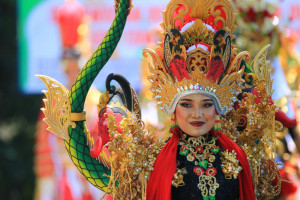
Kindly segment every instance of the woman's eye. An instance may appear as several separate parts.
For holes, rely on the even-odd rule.
[[[207,103],[203,105],[203,107],[208,108],[213,106],[215,104],[211,103]]]
[[[193,107],[190,105],[192,104],[187,103],[180,103],[180,106],[187,108]]]

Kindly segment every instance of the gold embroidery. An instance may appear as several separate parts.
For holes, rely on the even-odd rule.
[[[210,196],[215,196],[216,194],[216,190],[219,186],[219,184],[217,182],[215,177],[214,176],[210,176],[202,175],[203,176],[199,176],[199,182],[198,187],[201,191],[201,193],[203,197]],[[209,190],[207,186],[207,185],[209,185]]]
[[[204,199],[208,198],[213,199],[215,198],[216,190],[219,186],[216,180],[215,176],[217,173],[217,171],[212,164],[216,159],[214,155],[215,154],[219,153],[219,146],[216,146],[216,142],[217,138],[213,138],[207,143],[208,138],[204,136],[196,137],[191,137],[187,139],[187,135],[183,134],[179,143],[180,147],[179,155],[184,155],[189,162],[194,162],[195,166],[193,171],[199,178],[199,182],[197,186],[199,188]],[[177,185],[179,180],[179,176],[181,175],[183,180],[183,175],[175,173],[177,179],[173,180]]]

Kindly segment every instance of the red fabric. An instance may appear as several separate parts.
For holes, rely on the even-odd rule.
[[[171,185],[173,177],[176,171],[176,165],[177,147],[179,140],[179,132],[177,131],[166,144],[158,155],[154,164],[154,169],[151,174],[147,187],[147,200],[171,200]],[[227,136],[223,134],[219,134],[218,140],[221,147],[225,150],[231,151],[233,150],[237,153],[237,157],[243,169],[238,176],[239,180],[240,200],[255,200],[255,196],[253,188],[252,181],[249,164],[245,153],[237,144],[230,140]]]
[[[89,193],[87,194],[83,194],[82,198],[80,199],[83,200],[93,200],[93,198],[91,194]]]
[[[38,178],[43,177],[50,177],[53,175],[54,171],[54,164],[53,162],[51,153],[52,149],[49,143],[49,138],[51,133],[47,130],[47,124],[42,120],[45,118],[44,113],[40,111],[38,119],[36,134],[35,143],[35,147],[34,151],[35,155],[34,161],[35,173]]]
[[[65,172],[63,172],[63,174],[61,178],[58,182],[58,186],[59,196],[61,196],[62,200],[73,200],[74,198],[73,199],[71,188],[69,186]]]
[[[230,153],[233,149],[237,154],[237,158],[239,161],[243,169],[239,174],[238,179],[239,177],[239,184],[240,200],[254,200],[256,199],[252,183],[252,179],[251,175],[250,168],[245,152],[235,143],[224,134],[221,134],[218,139],[220,145],[224,150],[228,150]]]
[[[286,115],[283,111],[279,110],[278,109],[275,115],[275,119],[278,121],[280,121],[283,125],[284,126],[288,128],[291,128],[296,126],[297,124],[296,119],[291,119],[288,117]]]
[[[280,169],[280,173],[283,180],[286,180],[292,182],[290,183],[283,181],[281,183],[281,189],[280,196],[287,196],[292,195],[296,193],[298,188],[296,184],[290,179],[289,175],[284,169]]]
[[[113,200],[113,197],[111,195],[107,194],[106,195],[104,200]]]
[[[147,200],[170,200],[171,198],[171,185],[173,177],[176,171],[177,166],[176,165],[177,147],[179,140],[179,132],[178,132],[174,134],[163,148],[158,155],[154,164],[154,169],[151,174],[147,187]]]
[[[57,15],[58,20],[60,28],[63,46],[66,47],[72,48],[77,44],[79,37],[78,31],[77,30],[82,21],[85,14],[85,10],[83,6],[79,3],[76,1],[68,1],[70,2],[66,2],[58,8]]]

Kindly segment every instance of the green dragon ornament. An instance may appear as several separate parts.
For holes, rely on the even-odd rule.
[[[106,163],[100,162],[98,158],[93,158],[90,154],[90,148],[89,144],[93,145],[94,141],[90,137],[84,121],[85,119],[85,114],[83,110],[86,97],[90,87],[96,77],[113,53],[121,37],[126,21],[128,15],[132,7],[131,0],[115,0],[115,6],[116,16],[111,26],[102,42],[89,60],[79,74],[71,87],[70,91],[57,81],[47,76],[37,75],[44,83],[48,91],[42,91],[46,94],[46,99],[44,99],[45,106],[42,110],[46,117],[44,120],[49,126],[48,130],[60,137],[64,139],[66,148],[68,153],[75,165],[84,177],[97,188],[105,192],[110,193],[109,186],[111,171],[110,167]]]

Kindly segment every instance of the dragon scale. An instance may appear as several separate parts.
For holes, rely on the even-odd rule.
[[[86,96],[91,85],[98,74],[109,59],[114,51],[121,37],[126,21],[128,14],[128,9],[131,4],[129,0],[120,0],[117,6],[116,15],[114,20],[110,28],[102,42],[76,78],[69,93],[69,100],[71,107],[71,113],[79,113],[83,112],[84,104]],[[109,175],[110,177],[111,170],[94,158],[90,157],[90,147],[88,146],[87,131],[85,124],[85,122],[81,121],[76,123],[76,128],[69,127],[69,133],[70,139],[65,141],[65,145],[69,155],[77,168],[83,175],[90,182],[96,187],[105,192],[108,192],[108,185],[110,180]]]

